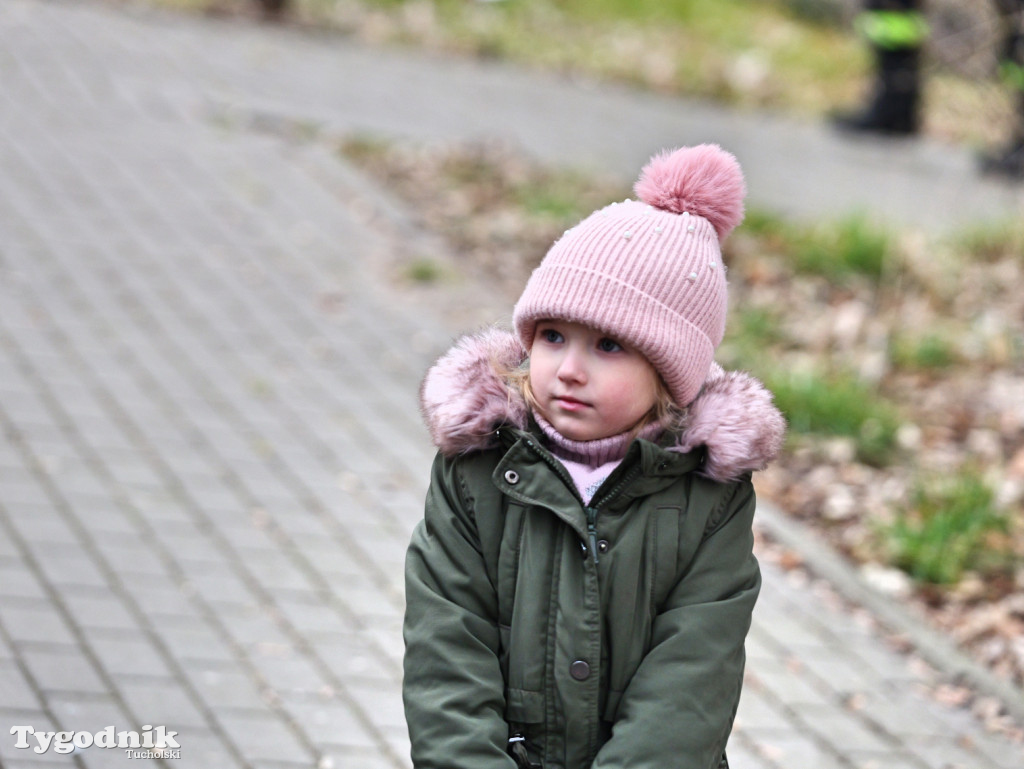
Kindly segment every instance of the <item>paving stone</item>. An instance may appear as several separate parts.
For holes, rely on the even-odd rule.
[[[126,607],[123,601],[110,595],[88,595],[78,594],[71,596],[65,594],[64,604],[76,625],[87,630],[97,629],[121,632],[125,631],[136,632],[140,630],[138,621]]]
[[[75,638],[67,621],[54,607],[44,604],[31,606],[10,602],[0,605],[0,623],[14,644],[29,642],[75,644]]]
[[[100,677],[93,663],[76,646],[46,649],[34,648],[21,650],[20,658],[41,689],[47,692],[76,692],[90,694],[104,694],[107,690],[106,684]]]
[[[969,741],[945,737],[937,738],[933,737],[928,739],[912,738],[905,740],[904,745],[908,752],[931,769],[994,769],[999,765],[981,756]]]
[[[808,676],[800,674],[800,670],[786,665],[783,661],[767,657],[761,657],[747,663],[747,675],[753,685],[763,690],[776,700],[784,703],[789,706],[798,705],[815,705],[821,707],[831,707],[836,703],[835,693],[828,695],[822,691],[824,687],[817,681],[810,680]]]
[[[818,735],[822,742],[826,742],[839,752],[844,753],[855,750],[883,752],[892,749],[895,741],[890,737],[881,734],[863,719],[852,713],[839,709],[832,709],[824,712],[819,708],[812,706],[798,706],[797,712],[809,729]]]
[[[171,671],[161,652],[151,639],[142,634],[122,632],[113,638],[93,632],[89,638],[89,645],[110,676],[115,679],[131,677],[166,679],[171,678]]]
[[[51,732],[58,730],[49,716],[41,710],[21,709],[12,707],[0,709],[5,726],[10,725],[0,736],[0,762],[5,767],[51,766],[68,765],[68,759],[51,751],[36,754],[35,749],[40,746],[34,735],[25,732],[24,736],[28,747],[22,748],[14,747],[18,741],[18,735],[8,730],[16,726],[30,726],[34,731]]]
[[[208,726],[209,717],[201,711],[192,697],[180,683],[162,683],[156,686],[152,683],[135,681],[126,681],[118,683],[118,691],[126,703],[128,709],[139,722],[157,725],[164,725],[171,729],[187,730],[197,728],[204,729]]]
[[[213,628],[201,624],[189,623],[178,626],[169,625],[161,627],[161,638],[172,656],[181,664],[208,662],[230,662],[235,660],[235,656],[228,644]]]
[[[305,636],[312,636],[318,634],[344,634],[352,631],[352,622],[332,603],[323,601],[303,602],[295,600],[280,603],[280,609],[282,613],[296,630]]]
[[[51,517],[43,520],[33,520],[23,519],[15,525],[22,537],[28,542],[39,544],[57,544],[76,547],[81,547],[81,542],[79,536],[66,521],[55,512]]]
[[[760,756],[754,752],[742,741],[741,730],[734,729],[733,735],[730,739],[726,750],[730,765],[740,769],[773,769],[773,767]]]
[[[9,662],[14,663],[16,658],[14,649],[10,645],[3,637],[0,637],[0,664]]]
[[[253,678],[240,665],[227,665],[223,663],[196,662],[184,670],[192,687],[199,692],[200,696],[207,706],[218,713],[223,709],[241,709],[252,708],[262,703],[262,694]]]
[[[876,753],[861,751],[856,751],[846,756],[847,760],[857,769],[919,769],[920,765],[917,759],[904,755],[895,754],[891,751]]]
[[[3,499],[4,508],[8,515],[14,517],[30,515],[37,509],[48,509],[52,506],[52,502],[48,494],[33,477],[18,476],[5,479],[3,490],[4,494]]]
[[[62,487],[62,492],[71,514],[81,521],[88,521],[89,531],[96,537],[135,535],[139,532],[139,524],[110,496]]]
[[[224,622],[228,632],[236,644],[249,647],[261,644],[288,645],[290,641],[279,621],[271,615],[271,610],[267,607],[259,606],[245,607],[229,606],[218,611],[218,615]]]
[[[253,572],[253,577],[265,590],[286,591],[313,592],[315,588],[306,575],[293,563],[291,559],[282,553],[276,552],[267,552],[260,557],[258,569]]]
[[[116,538],[97,538],[97,547],[104,557],[107,567],[122,577],[161,577],[170,579],[170,571],[154,550],[153,544],[140,536],[124,536]]]
[[[0,596],[8,598],[25,599],[31,601],[45,600],[47,596],[44,587],[38,578],[25,563],[19,560],[13,560],[0,563]]]
[[[395,688],[389,679],[377,678],[379,679],[353,680],[347,683],[346,687],[352,699],[358,703],[372,722],[381,729],[398,728],[404,729],[406,725],[400,691]]]
[[[41,709],[43,704],[21,669],[12,661],[1,661],[0,666],[0,706],[3,710],[26,710]]]
[[[743,733],[757,745],[756,753],[777,767],[813,767],[817,769],[848,769],[847,765],[834,752],[825,750],[822,745],[806,733],[788,730],[771,731],[747,730]]]
[[[218,713],[218,720],[249,762],[266,761],[303,761],[309,763],[312,759],[312,752],[294,736],[282,720],[260,713]]]
[[[381,755],[379,748],[371,750],[344,746],[324,746],[320,765],[321,769],[340,769],[351,766],[356,766],[362,769],[395,769],[396,763],[386,755]],[[411,761],[407,758],[407,754],[403,754],[404,761],[398,766],[411,767]]]
[[[305,734],[308,740],[329,753],[332,748],[344,747],[369,749],[379,747],[378,738],[355,712],[351,706],[337,698],[325,701],[322,697],[301,696],[287,693],[282,696],[282,706],[288,713],[294,722]]]
[[[273,646],[255,647],[250,657],[251,662],[259,672],[272,690],[279,694],[286,692],[308,692],[313,693],[321,691],[327,684],[326,678],[309,659],[287,647]]]
[[[800,647],[795,658],[802,673],[811,675],[822,685],[835,692],[838,700],[880,686],[881,682],[861,660],[847,655],[840,656],[823,647]]]
[[[340,680],[349,680],[353,678],[370,679],[379,675],[381,664],[378,654],[367,643],[368,639],[356,634],[356,629],[352,628],[349,636],[327,636],[315,637],[312,643],[319,656]]]
[[[209,729],[204,730],[189,728],[181,731],[179,742],[181,746],[181,760],[183,766],[195,765],[201,767],[224,767],[228,769],[239,769],[245,765],[236,754],[236,749],[229,738]]]
[[[774,730],[793,725],[792,719],[781,706],[765,697],[756,686],[746,685],[742,693],[735,721],[736,728],[743,730]]]
[[[208,602],[219,605],[252,606],[258,599],[258,595],[240,573],[240,567],[227,563],[223,561],[217,563],[193,564],[188,572],[189,584]]]
[[[110,585],[107,578],[93,560],[78,547],[53,543],[28,543],[29,547],[49,583],[57,587],[66,586],[86,586],[109,589]]]
[[[112,697],[105,695],[91,695],[59,693],[48,698],[48,705],[51,709],[60,729],[68,731],[86,731],[94,734],[110,726],[115,726],[115,732],[137,730],[140,726],[131,721],[126,713]]]

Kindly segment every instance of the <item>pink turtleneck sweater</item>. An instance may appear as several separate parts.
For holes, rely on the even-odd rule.
[[[569,439],[562,435],[540,415],[535,413],[534,418],[545,436],[548,449],[567,469],[585,504],[589,503],[599,488],[621,462],[635,437],[629,432],[591,441],[577,441]],[[655,440],[664,428],[660,424],[652,423],[640,432],[639,437],[649,440]]]

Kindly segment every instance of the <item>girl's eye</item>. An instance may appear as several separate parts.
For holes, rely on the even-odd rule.
[[[563,338],[559,332],[553,329],[545,329],[541,331],[541,336],[546,342],[554,344],[561,342]]]
[[[608,338],[602,338],[598,343],[598,349],[603,352],[616,352],[623,349],[619,343],[612,339]]]

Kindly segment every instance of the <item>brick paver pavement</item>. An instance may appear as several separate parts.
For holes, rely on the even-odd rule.
[[[380,279],[408,230],[400,211],[309,132],[279,129],[317,114],[316,94],[368,52],[283,31],[132,12],[105,5],[3,0],[0,11],[0,629],[0,766],[121,767],[152,764],[203,769],[398,768],[409,766],[400,700],[402,561],[409,531],[418,517],[431,452],[416,413],[418,377],[451,334],[441,315]],[[731,751],[738,769],[914,768],[1014,769],[1022,764],[1020,749],[984,731],[968,714],[939,706],[922,693],[931,677],[880,641],[864,618],[766,564],[766,584],[749,641],[750,672]],[[61,754],[18,747],[12,727],[98,733],[110,724],[119,730],[161,726],[177,732],[181,758],[138,758],[96,747]],[[310,100],[304,111],[267,118],[262,89]],[[270,50],[295,54],[272,71],[249,68]],[[423,69],[423,99],[441,84]],[[208,95],[222,88],[231,96],[215,108]],[[307,82],[318,66],[325,82]]]

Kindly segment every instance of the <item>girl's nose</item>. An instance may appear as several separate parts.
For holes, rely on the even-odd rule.
[[[558,369],[558,378],[563,381],[581,384],[586,381],[586,369],[585,364],[580,354],[576,351],[568,349],[562,359]]]

